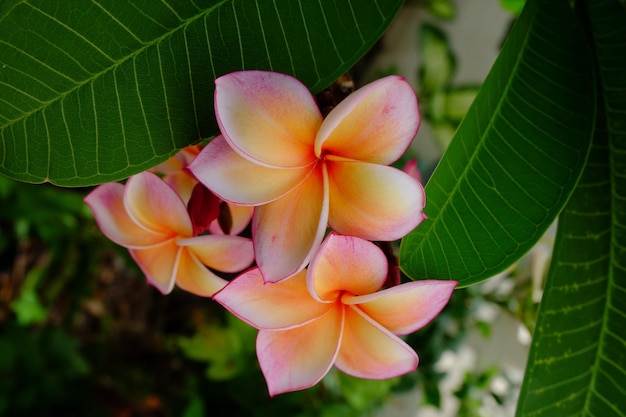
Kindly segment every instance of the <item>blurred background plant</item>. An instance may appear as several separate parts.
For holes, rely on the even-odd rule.
[[[523,371],[480,361],[476,346],[483,342],[492,343],[492,328],[502,315],[519,328],[520,341],[527,344],[534,322],[551,245],[550,233],[527,257],[501,275],[480,285],[456,291],[444,313],[425,329],[406,338],[420,356],[419,372],[387,381],[364,381],[333,370],[319,385],[307,390],[269,398],[254,352],[255,330],[229,315],[211,301],[178,291],[166,297],[148,285],[127,252],[113,244],[101,234],[82,199],[88,190],[24,184],[0,176],[0,415],[17,417],[39,415],[142,417],[146,416],[266,416],[283,415],[303,417],[398,415],[447,415],[466,416],[511,415]],[[453,79],[459,63],[446,31],[441,28],[441,22],[453,22],[458,12],[454,3],[448,0],[432,0],[406,3],[429,17],[412,29],[420,44],[416,51],[408,51],[421,57],[416,84],[424,121],[429,125],[436,151],[440,156],[476,94],[480,83],[456,83]],[[393,407],[394,398],[410,398],[409,414],[398,414]],[[396,65],[372,68],[373,74],[401,73]],[[521,1],[502,1],[503,6],[515,14]],[[354,71],[371,64],[373,57],[368,55]],[[406,156],[428,160],[419,150]],[[427,174],[432,165],[422,166]]]

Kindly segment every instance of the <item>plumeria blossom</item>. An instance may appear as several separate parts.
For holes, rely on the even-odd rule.
[[[414,371],[418,364],[418,356],[399,336],[413,332],[423,327],[435,317],[447,303],[457,282],[434,280],[415,281],[380,290],[387,276],[387,262],[384,254],[375,244],[359,238],[341,235],[332,232],[322,244],[308,268],[289,278],[276,283],[265,283],[260,269],[254,268],[237,277],[215,295],[214,299],[244,321],[259,329],[256,343],[258,359],[271,395],[307,388],[317,383],[334,365],[343,372],[360,378],[385,379]]]
[[[218,123],[222,133],[204,148],[189,167],[197,179],[223,199],[238,204],[256,206],[252,226],[256,261],[266,281],[276,282],[304,269],[321,242],[328,226],[340,233],[370,240],[391,241],[399,239],[418,225],[424,218],[423,209],[425,200],[422,186],[403,171],[388,166],[403,154],[416,134],[420,121],[416,98],[413,89],[403,78],[395,76],[386,77],[357,90],[340,103],[323,119],[314,98],[303,84],[294,78],[283,74],[259,71],[245,71],[228,74],[216,80],[215,105]]]
[[[128,179],[125,185],[118,183],[108,183],[95,188],[85,199],[86,204],[90,207],[101,230],[112,241],[128,249],[150,283],[165,294],[171,292],[175,284],[185,290],[198,295],[210,296],[223,287],[227,282],[206,267],[234,274],[252,265],[254,255],[251,239],[225,234],[199,234],[206,231],[219,213],[219,208],[210,208],[210,204],[219,204],[219,198],[209,199],[207,204],[203,199],[209,198],[205,192],[192,192],[189,211],[180,196],[158,176],[149,172],[143,172]],[[200,218],[197,213],[203,213]]]

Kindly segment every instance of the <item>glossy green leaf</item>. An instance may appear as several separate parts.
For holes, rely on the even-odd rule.
[[[542,302],[529,358],[526,375],[518,405],[518,416],[586,415],[607,417],[626,416],[626,337],[624,333],[626,326],[626,128],[626,55],[622,52],[626,41],[626,11],[617,0],[588,0],[589,8],[599,66],[599,76],[604,98],[604,108],[597,124],[596,141],[580,184],[560,217],[558,235],[552,264]]]
[[[600,143],[594,146],[585,173],[571,199],[559,218],[559,227],[552,264],[542,301],[524,384],[518,407],[518,416],[588,415],[611,416],[624,416],[618,405],[624,400],[626,381],[626,355],[623,350],[626,343],[623,332],[626,325],[626,276],[616,234],[620,227],[618,223],[612,223],[613,214],[610,177],[609,148],[605,132],[599,132]]]
[[[294,75],[315,91],[321,90],[354,64],[382,34],[401,5],[401,0],[386,1],[372,0],[361,2],[335,0],[322,2],[241,0],[185,1],[93,1],[5,0],[0,3],[0,172],[15,179],[32,182],[50,181],[56,184],[74,186],[100,183],[119,179],[146,169],[165,159],[178,149],[218,133],[213,113],[213,81],[216,76],[242,69],[265,69]]]
[[[551,268],[549,272],[536,325],[523,388],[518,404],[518,416],[538,416],[575,415],[585,409],[588,395],[592,393],[591,387],[600,348],[599,343],[607,299],[611,220],[610,182],[606,180],[609,174],[608,149],[605,133],[598,133],[598,142],[592,149],[586,169],[577,188],[559,218],[559,224]]]
[[[457,279],[462,287],[485,279],[503,270],[524,254],[539,238],[562,209],[580,176],[591,142],[595,110],[592,62],[581,30],[567,0],[551,1],[529,1],[509,36],[498,58],[456,134],[426,187],[427,205],[425,211],[429,218],[402,240],[400,264],[406,274],[414,278]]]

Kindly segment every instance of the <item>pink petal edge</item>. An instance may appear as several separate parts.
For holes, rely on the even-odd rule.
[[[244,158],[232,149],[223,136],[218,136],[211,141],[199,154],[189,166],[189,169],[199,181],[222,199],[235,204],[252,206],[264,204],[276,200],[302,183],[311,173],[313,166],[301,168],[271,168],[254,163]]]
[[[257,355],[260,366],[267,383],[270,396],[308,388],[319,382],[328,372],[336,359],[341,341],[343,325],[343,309],[332,308],[322,316],[304,325],[286,330],[260,330],[257,339]]]
[[[329,113],[319,130],[315,143],[315,155],[327,154],[360,161],[388,165],[402,156],[416,135],[420,122],[419,112],[416,95],[412,87],[404,78],[397,76],[389,76],[367,84],[350,95]]]
[[[91,210],[98,225],[104,235],[118,245],[128,248],[140,248],[161,243],[168,238],[167,234],[159,233],[149,230],[135,222],[128,214],[123,204],[124,185],[117,183],[106,183],[97,187],[88,194],[83,200]]]
[[[319,303],[312,299],[306,288],[305,275],[304,271],[289,278],[276,283],[265,283],[259,268],[252,268],[233,280],[223,289],[215,294],[213,298],[241,320],[258,329],[283,330],[300,326],[325,314],[330,307],[324,304]]]
[[[398,335],[406,335],[424,327],[430,322],[441,312],[448,302],[457,284],[457,281],[431,280],[420,280],[406,283],[371,294],[359,296],[346,296],[342,299],[345,304],[356,305],[366,314],[378,323]]]
[[[311,93],[300,81],[289,75],[274,72],[260,71],[238,71],[217,78],[215,82],[215,105],[217,120],[221,131],[227,141],[241,156],[258,164],[270,167],[301,167],[311,164],[316,158],[313,151],[315,135],[322,121],[322,116]]]
[[[144,171],[128,179],[124,191],[124,206],[130,217],[138,224],[148,229],[162,234],[192,236],[192,225],[184,202],[171,187],[155,174],[148,171]]]
[[[355,236],[369,240],[392,241],[402,238],[420,224],[425,218],[423,210],[425,203],[425,196],[423,187],[407,174],[400,170],[389,166],[368,163],[327,160],[329,179],[329,226],[339,233]]]
[[[363,313],[358,307],[346,306],[346,315],[343,336],[340,349],[335,362],[337,368],[350,375],[361,378],[372,379],[386,379],[396,377],[416,370],[419,362],[419,358],[412,348],[398,337]]]

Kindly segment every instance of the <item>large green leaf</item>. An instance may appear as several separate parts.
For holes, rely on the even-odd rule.
[[[274,0],[162,1],[4,0],[0,4],[0,172],[16,179],[32,182],[50,181],[62,185],[87,185],[120,179],[148,168],[163,160],[180,148],[217,133],[213,112],[213,81],[216,76],[241,69],[265,69],[293,74],[315,91],[321,90],[354,64],[373,44],[384,31],[401,5],[402,0],[332,1]]]
[[[613,417],[626,415],[626,249],[626,53],[626,9],[616,0],[588,0],[604,106],[597,124],[596,141],[580,184],[560,217],[554,256],[541,305],[517,412],[518,417],[568,415]]]
[[[586,169],[577,188],[560,216],[553,258],[545,288],[531,348],[524,383],[518,404],[518,416],[556,416],[575,415],[585,409],[585,403],[593,392],[592,383],[597,371],[595,367],[600,354],[600,341],[607,299],[611,220],[611,184],[607,179],[609,175],[609,155],[605,132],[597,132],[597,142],[592,149]]]
[[[412,278],[455,279],[466,285],[485,279],[504,269],[526,252],[540,237],[564,206],[581,173],[591,141],[595,109],[592,62],[581,30],[567,0],[549,1],[529,0],[473,104],[426,187],[428,219],[402,241],[400,257],[401,267]]]

